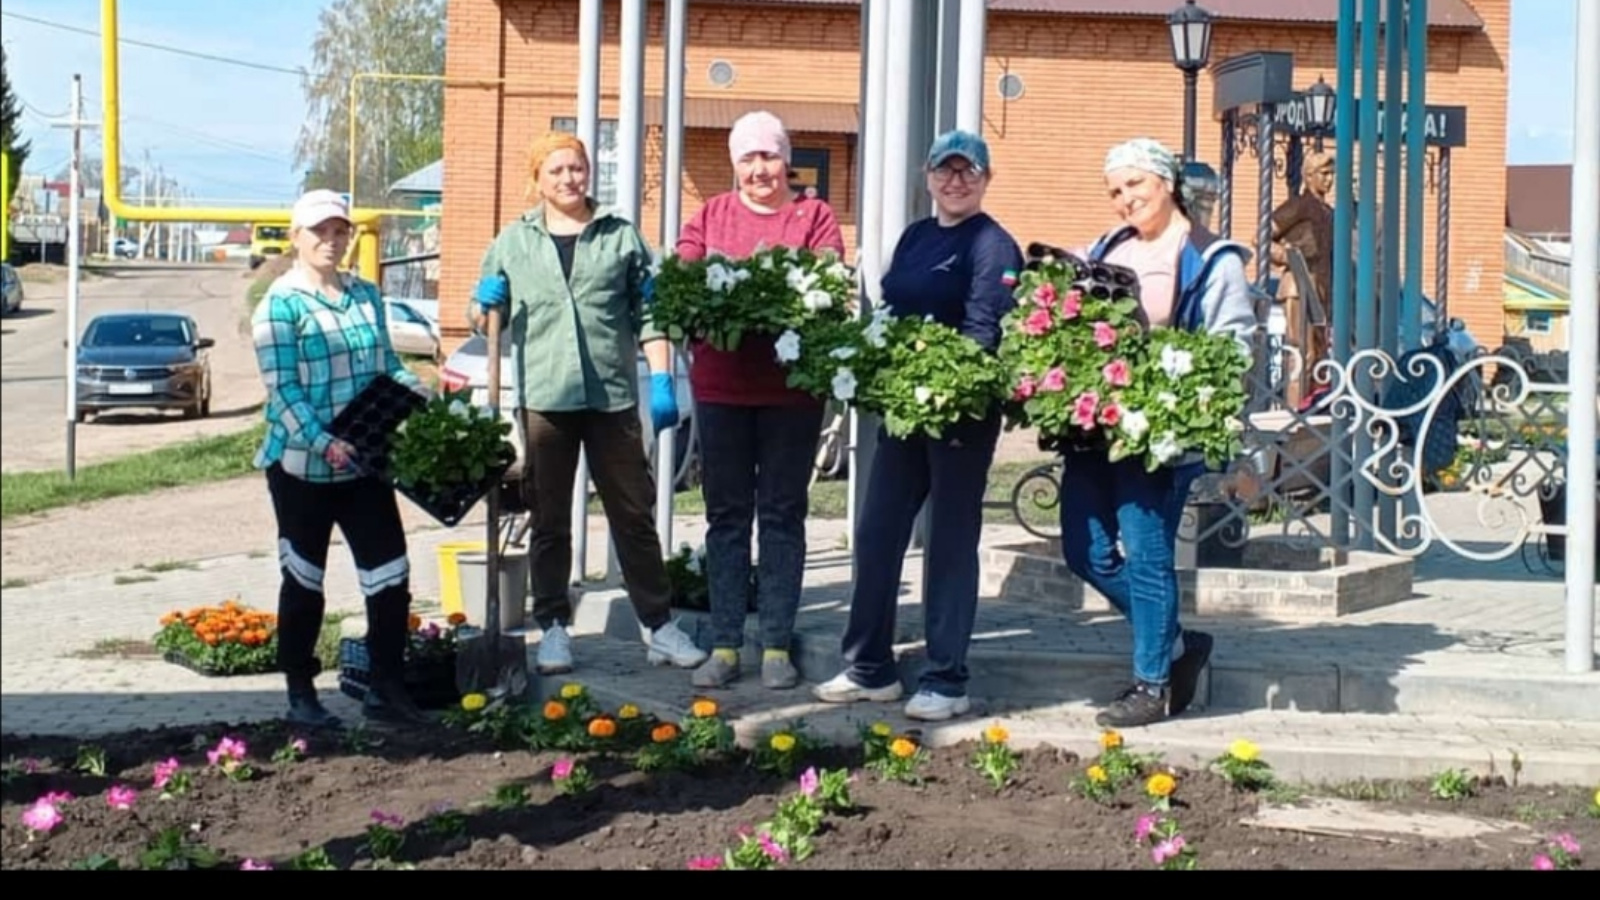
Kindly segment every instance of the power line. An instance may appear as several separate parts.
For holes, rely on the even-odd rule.
[[[224,64],[265,71],[301,76],[305,74],[302,69],[294,69],[207,54],[172,46],[142,41],[119,36],[119,41],[123,43]],[[4,10],[0,15],[43,26],[95,37],[101,36],[98,31],[46,20]]]

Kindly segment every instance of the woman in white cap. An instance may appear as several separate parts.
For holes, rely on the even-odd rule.
[[[689,347],[707,520],[706,559],[713,630],[713,654],[691,677],[697,688],[724,687],[738,678],[750,590],[752,524],[758,521],[757,605],[763,655],[760,681],[770,689],[788,689],[800,680],[788,654],[803,581],[810,479],[826,406],[817,398],[787,386],[787,374],[777,361],[774,335],[747,335],[736,350],[725,352],[698,341]],[[746,258],[759,248],[796,248],[844,255],[844,242],[836,217],[826,201],[798,194],[790,187],[791,142],[779,118],[759,110],[741,117],[730,130],[729,149],[737,189],[710,199],[684,227],[676,244],[676,255],[690,261],[716,255],[732,259]]]
[[[897,439],[880,427],[865,506],[855,535],[859,566],[841,649],[850,668],[814,689],[817,699],[833,703],[894,701],[904,693],[893,650],[901,570],[918,512],[927,504],[929,525],[923,604],[927,663],[904,713],[910,718],[936,722],[969,712],[967,655],[978,605],[979,548],[988,475],[1003,424],[998,403],[987,417],[953,426],[939,440],[919,434]],[[998,351],[1002,319],[1015,307],[1014,286],[1024,260],[1016,242],[982,205],[993,176],[988,145],[978,134],[957,130],[937,137],[930,149],[924,170],[936,214],[910,225],[900,238],[882,282],[882,301],[898,316],[926,316],[958,330],[991,353]]]
[[[252,315],[253,340],[267,395],[265,416],[269,427],[254,464],[264,470],[277,522],[281,582],[278,606],[278,663],[287,680],[290,722],[311,727],[338,727],[339,721],[319,702],[314,680],[321,668],[314,648],[323,623],[325,566],[333,528],[339,526],[354,560],[366,607],[370,686],[363,712],[370,718],[404,722],[427,721],[405,690],[403,672],[411,600],[406,539],[393,485],[361,473],[354,465],[353,448],[327,430],[338,414],[376,378],[385,375],[425,395],[429,392],[404,365],[390,344],[382,295],[375,285],[340,269],[354,233],[348,206],[341,194],[316,189],[303,195],[292,209],[290,231],[294,266],[272,284]]]
[[[1143,726],[1183,712],[1193,700],[1199,675],[1211,654],[1212,636],[1179,627],[1180,596],[1175,564],[1175,541],[1190,487],[1204,469],[1204,462],[1192,454],[1149,474],[1138,459],[1111,462],[1102,448],[1065,451],[1060,504],[1063,558],[1070,569],[1106,597],[1133,626],[1133,683],[1096,718],[1103,727]],[[1105,159],[1104,176],[1112,208],[1124,224],[1097,240],[1087,251],[1087,261],[1124,265],[1138,274],[1143,315],[1151,328],[1180,328],[1230,335],[1248,355],[1257,324],[1244,267],[1251,254],[1243,245],[1216,237],[1188,216],[1179,162],[1169,150],[1151,139],[1136,139],[1114,147]]]

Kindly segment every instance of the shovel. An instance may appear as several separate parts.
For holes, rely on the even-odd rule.
[[[487,523],[485,620],[481,628],[462,636],[458,660],[457,684],[464,693],[483,693],[491,702],[500,700],[513,701],[524,698],[530,689],[526,644],[521,637],[501,634],[500,577],[502,554],[499,537],[501,479],[495,478],[487,494]],[[500,335],[501,331],[501,312],[497,309],[489,313],[486,333],[489,407],[495,419],[500,417],[501,373]]]

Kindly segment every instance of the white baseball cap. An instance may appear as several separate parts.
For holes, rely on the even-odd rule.
[[[331,219],[340,219],[348,223],[352,221],[349,210],[348,202],[342,194],[326,189],[311,190],[301,196],[293,206],[291,221],[291,228],[313,228]]]

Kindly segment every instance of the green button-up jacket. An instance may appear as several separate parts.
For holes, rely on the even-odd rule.
[[[599,208],[580,236],[575,249],[570,284],[564,276],[556,246],[546,227],[543,205],[539,205],[505,227],[484,254],[481,275],[505,274],[511,290],[510,332],[513,363],[520,374],[518,389],[522,408],[544,412],[589,410],[616,412],[636,407],[639,395],[637,362],[640,344],[663,336],[648,323],[644,310],[644,284],[650,278],[651,253],[635,226],[612,209]]]

